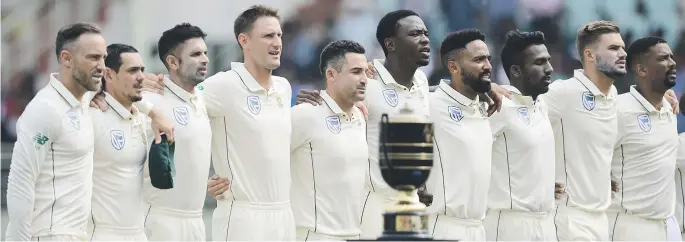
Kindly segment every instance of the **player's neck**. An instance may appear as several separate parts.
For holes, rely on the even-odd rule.
[[[590,81],[594,83],[597,87],[603,94],[608,95],[614,82],[614,79],[597,70],[594,68],[584,68],[584,74],[588,77]]]
[[[125,108],[130,111],[132,112],[133,103],[129,98],[124,95],[120,94],[118,94],[115,92],[108,92],[115,100]]]
[[[537,98],[539,95],[539,93],[534,92],[536,91],[531,91],[527,89],[525,85],[522,84],[526,81],[518,79],[510,79],[510,83],[519,91],[522,96],[530,96],[533,100],[537,100]]]
[[[169,78],[171,81],[182,89],[189,93],[194,93],[195,87],[195,85],[191,84],[186,80],[181,80],[181,78],[177,75],[173,73],[170,73]]]
[[[244,66],[247,70],[258,83],[261,86],[266,90],[269,90],[271,87],[271,81],[270,83],[271,78],[272,70],[266,68],[257,64],[257,63],[246,58],[245,58],[244,62]]]
[[[73,78],[72,74],[67,71],[63,70],[60,70],[57,78],[65,87],[77,100],[82,101],[83,96],[87,91],[85,88],[74,79]]]
[[[656,110],[660,110],[663,105],[663,98],[665,94],[666,90],[655,90],[650,87],[650,85],[642,84],[640,83],[649,83],[649,81],[643,80],[638,80],[635,88]]]
[[[397,83],[406,87],[411,88],[413,84],[413,77],[418,67],[414,64],[410,65],[409,66],[407,61],[403,61],[394,55],[388,55],[383,65]]]
[[[453,89],[466,97],[471,100],[473,100],[477,97],[478,93],[473,90],[472,88],[467,85],[464,84],[462,80],[457,80],[453,79],[450,83],[450,85]]]
[[[352,102],[348,99],[343,98],[341,94],[340,96],[337,92],[331,90],[327,90],[327,94],[333,99],[343,112],[347,113],[349,118],[350,116],[351,118],[353,108],[354,106],[354,102]]]

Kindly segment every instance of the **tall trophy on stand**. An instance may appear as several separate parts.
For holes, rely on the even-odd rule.
[[[398,114],[391,116],[383,114],[381,118],[380,128],[379,163],[382,176],[388,185],[399,192],[397,201],[386,208],[384,215],[384,231],[378,239],[382,241],[393,240],[433,240],[428,232],[428,218],[425,205],[415,199],[413,195],[427,180],[433,165],[433,123],[424,115],[418,114],[406,105]]]

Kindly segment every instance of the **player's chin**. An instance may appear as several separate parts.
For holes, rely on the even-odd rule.
[[[280,67],[281,64],[280,59],[272,59],[267,62],[266,68],[270,70],[274,70]]]
[[[143,97],[142,98],[142,93],[138,93],[131,95],[131,98],[130,98],[132,102],[136,102],[141,101]]]

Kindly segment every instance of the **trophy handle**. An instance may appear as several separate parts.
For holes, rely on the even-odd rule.
[[[389,170],[392,170],[392,165],[389,158],[388,154],[388,150],[386,145],[388,140],[388,133],[389,119],[388,114],[384,113],[383,113],[381,117],[381,132],[382,136],[380,142],[381,142],[381,146],[383,151],[381,155],[383,155],[384,159],[382,159],[385,164],[386,162],[386,164]]]

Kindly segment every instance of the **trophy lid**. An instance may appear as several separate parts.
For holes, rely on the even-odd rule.
[[[402,107],[396,115],[390,115],[389,120],[390,123],[429,123],[428,117],[424,115],[419,114],[414,110],[416,109],[411,108],[408,103],[405,103],[404,107]]]

